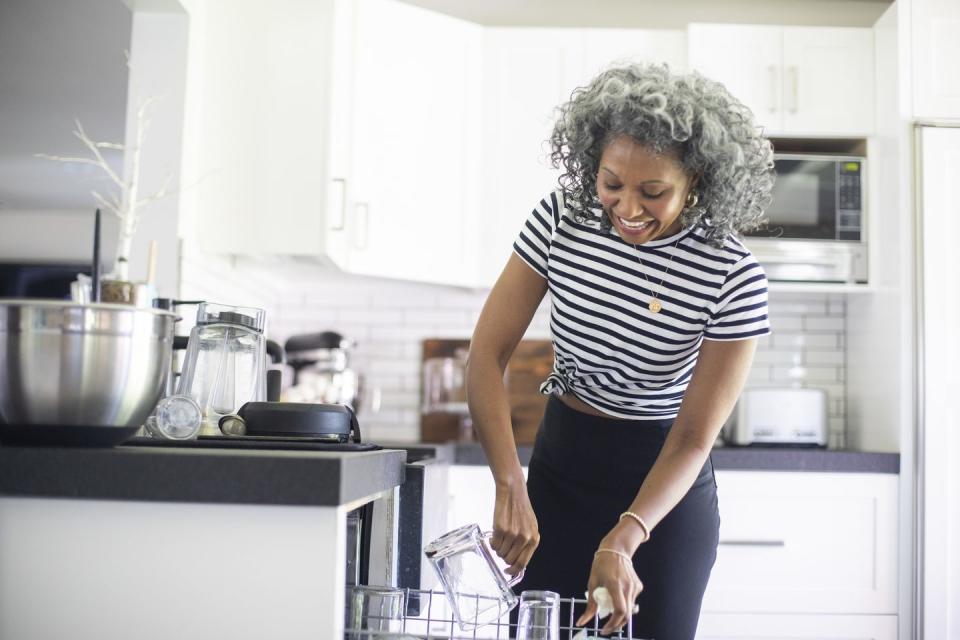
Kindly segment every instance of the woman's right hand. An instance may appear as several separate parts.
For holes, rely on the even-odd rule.
[[[491,547],[509,566],[505,571],[513,577],[526,567],[539,544],[540,538],[537,520],[530,503],[525,484],[520,482],[512,486],[497,486]]]

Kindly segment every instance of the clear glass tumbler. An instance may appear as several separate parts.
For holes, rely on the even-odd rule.
[[[560,640],[559,627],[559,594],[551,591],[530,591],[521,592],[518,617],[517,640]]]
[[[395,634],[402,631],[405,606],[405,589],[376,586],[356,585],[348,587],[347,596],[347,617],[345,623],[347,640],[355,640],[384,637],[380,634]]]

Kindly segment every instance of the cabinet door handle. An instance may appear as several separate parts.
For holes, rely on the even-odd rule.
[[[789,110],[793,113],[797,113],[798,109],[798,68],[795,66],[791,66],[787,69],[789,80],[791,98]]]
[[[354,239],[354,248],[362,250],[367,248],[369,216],[369,204],[365,202],[359,202],[355,204],[356,217],[356,221]]]
[[[345,229],[346,209],[346,178],[333,178],[332,183],[337,189],[339,193],[338,197],[339,205],[330,207],[331,222],[330,229],[334,231],[342,231]],[[331,197],[328,201],[331,203],[337,202]]]
[[[781,540],[721,540],[718,545],[725,546],[748,547],[785,547],[785,541]]]
[[[769,111],[772,113],[776,113],[779,106],[779,100],[780,90],[778,78],[778,65],[772,64],[768,66],[770,93],[770,104]]]

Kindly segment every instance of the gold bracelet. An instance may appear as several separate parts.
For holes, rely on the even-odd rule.
[[[650,538],[650,529],[642,518],[637,514],[631,511],[626,511],[619,515],[619,520],[622,520],[626,517],[631,518],[637,522],[641,528],[644,534],[643,540],[641,540],[641,544],[649,540]]]
[[[615,549],[605,548],[599,548],[595,553],[595,557],[602,553],[610,553],[615,554],[626,560],[628,564],[632,566],[632,559],[629,555],[624,552]]]

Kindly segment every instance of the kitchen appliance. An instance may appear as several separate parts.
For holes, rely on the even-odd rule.
[[[510,588],[522,579],[523,571],[513,578],[507,576],[497,562],[488,541],[493,532],[481,532],[477,524],[468,524],[445,534],[424,547],[424,554],[432,566],[446,595],[454,617],[462,630],[470,630],[492,623],[517,606],[518,599]]]
[[[175,315],[166,311],[108,304],[76,304],[63,301],[0,299],[0,419],[3,437],[7,439],[45,440],[86,444],[105,444],[123,441],[133,435],[153,409],[161,395],[165,375],[170,366]]]
[[[827,393],[820,389],[782,388],[756,388],[744,390],[737,403],[732,420],[726,427],[724,439],[727,444],[738,446],[780,446],[825,447],[828,441],[827,426]]]
[[[347,339],[341,334],[333,331],[325,331],[317,333],[291,336],[284,345],[288,363],[294,370],[293,386],[287,390],[285,399],[297,402],[313,402],[346,404],[356,409],[360,400],[361,388],[361,378],[350,366],[350,352],[356,343]]]
[[[266,347],[264,335],[265,313],[262,309],[237,307],[204,302],[199,305],[196,324],[190,335],[176,395],[189,396],[201,406],[204,417],[200,435],[220,435],[219,420],[225,415],[235,414],[246,402],[261,402],[266,400]]]
[[[774,281],[788,281],[866,283],[868,279],[865,158],[861,156],[802,153],[779,153],[773,156],[777,175],[770,204],[765,211],[767,222],[763,228],[747,233],[744,242],[765,269],[768,279]]]

